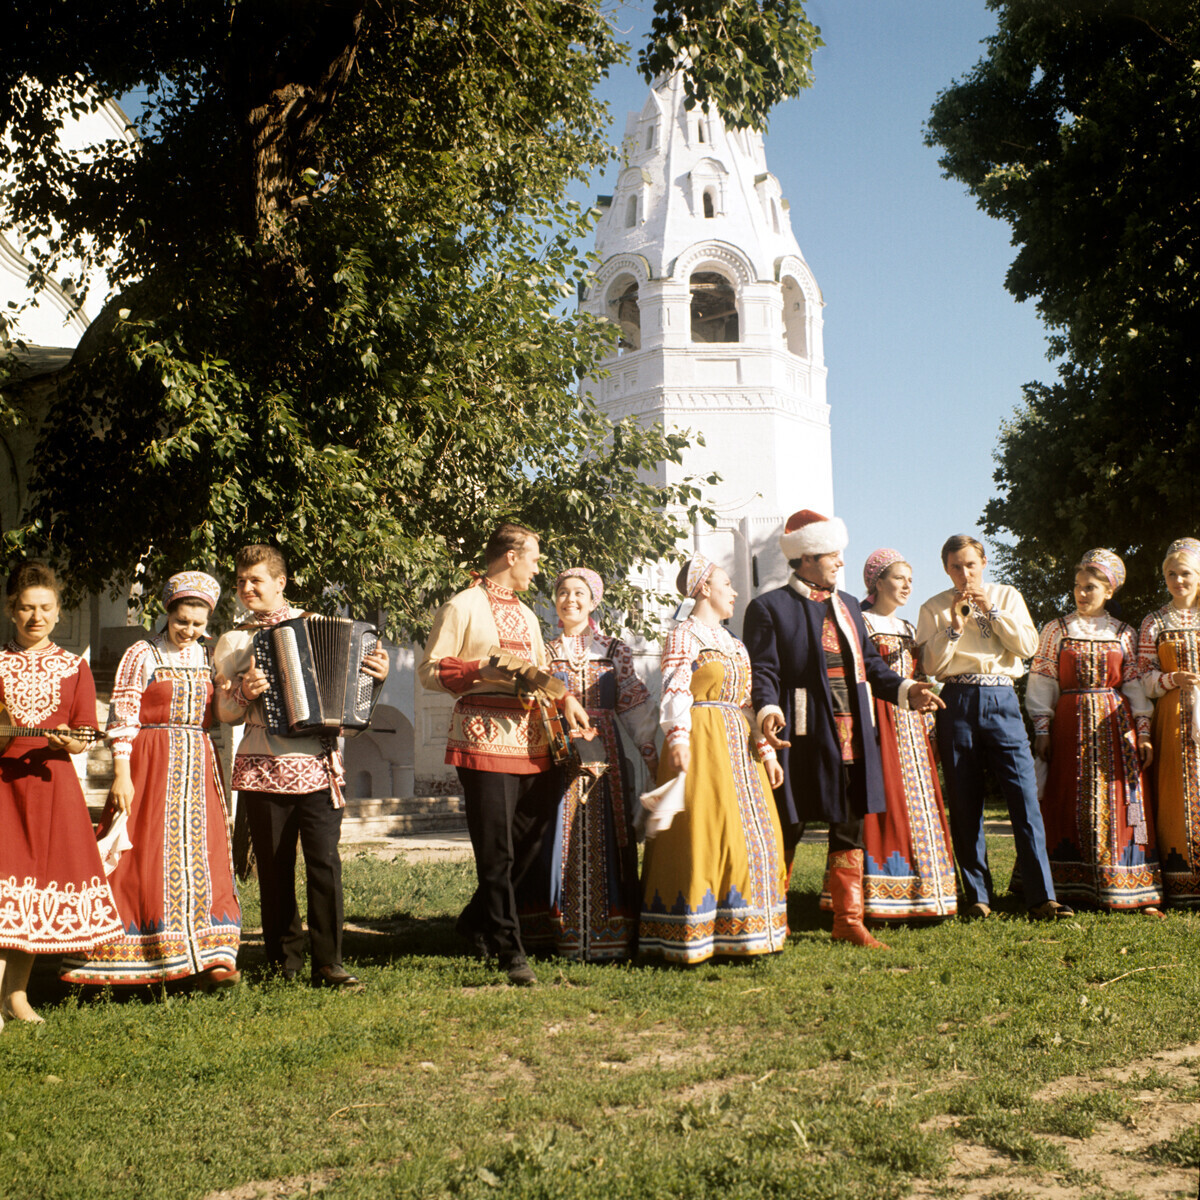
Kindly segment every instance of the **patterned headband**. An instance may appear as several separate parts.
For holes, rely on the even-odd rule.
[[[877,581],[889,567],[897,563],[907,563],[907,559],[895,549],[881,548],[873,552],[867,559],[863,569],[863,581],[869,600],[873,603],[875,599]]]
[[[689,563],[684,595],[689,598],[695,598],[703,584],[708,581],[715,569],[717,564],[700,553],[696,553]]]
[[[1173,541],[1169,546],[1164,559],[1164,563],[1177,555],[1185,555],[1200,563],[1200,541],[1190,536]]]
[[[164,587],[162,596],[164,607],[168,607],[173,602],[185,599],[197,600],[207,605],[210,610],[214,610],[220,597],[221,588],[217,580],[204,572],[193,571],[178,573],[169,578]]]
[[[588,588],[595,604],[600,604],[604,591],[603,581],[597,572],[585,567],[574,567],[563,570],[557,577],[554,583],[553,591],[556,595],[560,586],[566,579],[577,578],[583,581]]]
[[[1126,569],[1120,557],[1110,550],[1101,547],[1087,552],[1078,563],[1077,569],[1089,568],[1099,571],[1107,580],[1114,593],[1124,584],[1126,577]]]

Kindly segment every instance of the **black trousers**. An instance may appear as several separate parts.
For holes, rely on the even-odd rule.
[[[339,844],[343,810],[333,808],[329,790],[293,795],[239,790],[239,800],[245,807],[259,876],[264,942],[268,961],[289,971],[299,971],[304,964],[304,933],[296,899],[295,876],[297,840],[303,853],[307,883],[307,921],[311,944],[312,969],[342,963],[343,896]]]
[[[860,760],[843,765],[840,784],[842,789],[839,808],[850,814],[846,820],[829,821],[828,851],[832,853],[864,849],[864,816],[854,812],[855,808],[865,804],[865,770]],[[792,861],[795,848],[802,838],[806,827],[802,821],[799,825],[785,826],[783,830],[786,857],[788,862]]]
[[[537,866],[543,841],[554,818],[557,804],[557,769],[525,776],[457,767],[463,789],[467,822],[476,864],[477,888],[461,917],[463,924],[484,934],[503,962],[524,954],[517,917],[516,890]]]

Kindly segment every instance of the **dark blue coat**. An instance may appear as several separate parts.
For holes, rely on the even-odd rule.
[[[785,783],[774,794],[783,825],[811,821],[848,821],[886,808],[880,753],[873,720],[872,695],[895,703],[904,679],[887,667],[867,632],[858,602],[846,592],[838,592],[858,633],[867,683],[854,684],[851,663],[846,663],[852,708],[860,731],[865,763],[854,794],[847,796],[842,782],[843,766],[820,636],[828,605],[811,600],[789,585],[755,598],[747,608],[744,623],[744,640],[752,665],[752,699],[755,712],[774,705],[783,711],[785,724],[780,736],[792,746],[779,752]],[[800,700],[806,732],[796,732],[797,689],[804,693]]]

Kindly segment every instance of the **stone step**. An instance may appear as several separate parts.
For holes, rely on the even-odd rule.
[[[425,814],[404,814],[367,818],[346,818],[342,825],[341,844],[348,845],[379,841],[391,838],[423,833],[436,833],[447,834],[466,831],[466,816],[456,813],[429,813]]]
[[[345,819],[360,818],[364,819],[400,815],[423,815],[463,814],[465,810],[463,797],[452,796],[436,796],[347,799]]]

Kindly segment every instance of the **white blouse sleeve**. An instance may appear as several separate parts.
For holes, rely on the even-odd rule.
[[[1034,726],[1035,734],[1048,734],[1061,691],[1059,679],[1058,660],[1062,637],[1062,624],[1056,619],[1047,624],[1042,631],[1028,677],[1025,701],[1025,706]]]
[[[1123,652],[1121,692],[1129,701],[1135,720],[1136,731],[1139,737],[1150,737],[1150,721],[1153,714],[1153,704],[1147,696],[1143,684],[1138,659],[1137,635],[1130,625],[1121,623],[1119,637]]]
[[[660,725],[664,733],[665,744],[669,746],[688,742],[690,738],[692,696],[690,688],[693,666],[699,647],[698,641],[685,625],[679,625],[668,634],[661,662],[662,694],[660,706]]]
[[[632,651],[624,643],[614,639],[610,651],[617,679],[617,718],[628,733],[644,758],[648,761],[653,756],[658,722],[654,706],[649,692],[635,670]]]
[[[154,661],[151,643],[141,639],[126,651],[117,668],[111,698],[106,732],[111,744],[114,759],[127,759],[131,756],[133,744],[140,730],[140,707],[142,695],[151,677]]]
[[[1162,671],[1157,647],[1158,637],[1162,629],[1162,621],[1161,614],[1156,612],[1148,615],[1142,622],[1138,647],[1138,670],[1144,694],[1148,699],[1155,699],[1166,694],[1170,687],[1167,681],[1171,679],[1172,673]]]

